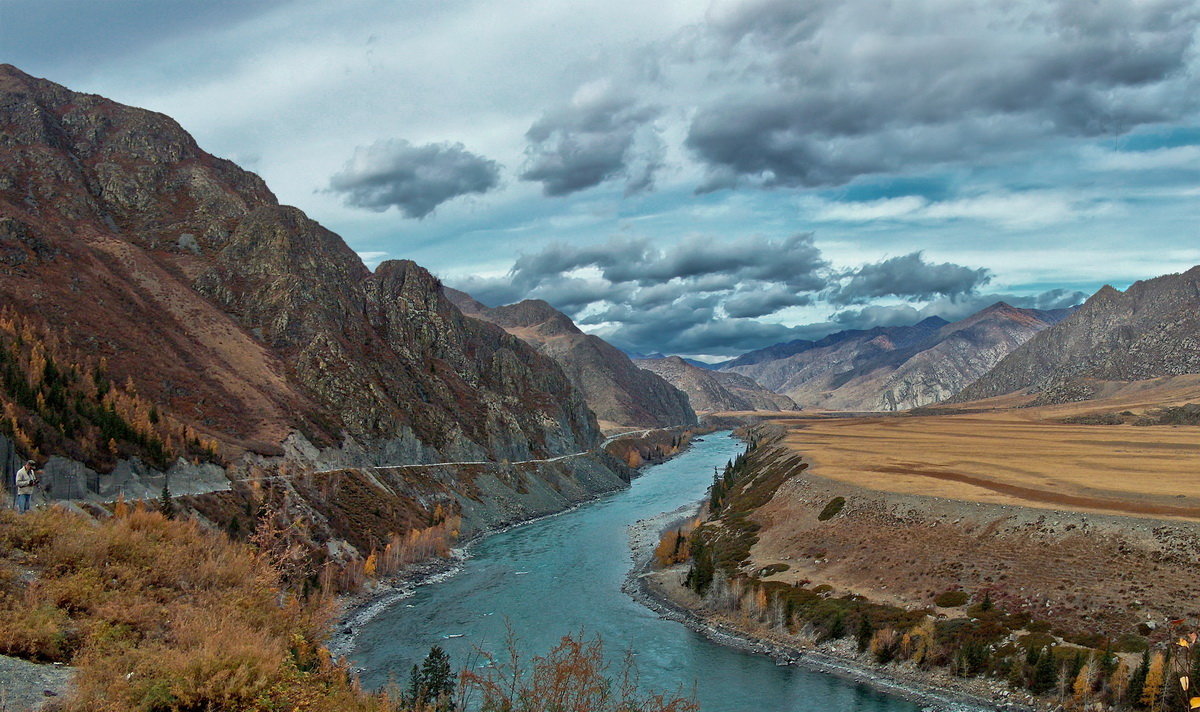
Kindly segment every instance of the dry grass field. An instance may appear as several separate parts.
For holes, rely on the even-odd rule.
[[[943,414],[843,416],[828,413],[771,419],[790,428],[785,443],[813,463],[812,475],[880,491],[1029,507],[1150,517],[1200,520],[1200,427],[1184,426],[1080,425],[1060,422],[1070,416],[1126,410],[1141,412],[1156,406],[1200,402],[1200,378],[1187,377],[1140,384],[1112,390],[1103,400],[1049,407],[1019,407],[1023,399],[983,402]]]

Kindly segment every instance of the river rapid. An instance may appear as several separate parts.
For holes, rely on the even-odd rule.
[[[603,637],[607,653],[616,664],[626,650],[634,651],[643,690],[695,694],[705,712],[917,712],[919,706],[857,682],[795,666],[779,666],[769,657],[719,645],[677,622],[663,619],[622,592],[621,587],[632,566],[628,529],[633,523],[701,500],[711,482],[715,467],[722,467],[744,447],[726,431],[708,435],[672,460],[647,468],[631,487],[557,516],[535,521],[479,540],[470,546],[470,554],[456,574],[416,588],[412,595],[396,600],[358,628],[349,656],[367,688],[377,688],[392,680],[405,685],[410,667],[423,659],[433,644],[443,646],[457,668],[477,660],[476,648],[502,653],[506,620],[517,634],[522,652],[530,656],[548,651],[563,635],[580,632]]]

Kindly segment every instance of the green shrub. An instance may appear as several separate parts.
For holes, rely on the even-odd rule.
[[[935,605],[945,608],[951,608],[961,606],[968,602],[968,594],[960,590],[953,590],[944,592],[936,596],[934,600]]]
[[[845,504],[845,497],[838,496],[829,501],[818,516],[818,521],[826,521],[837,515],[843,508]]]
[[[1136,653],[1143,652],[1149,649],[1149,641],[1142,636],[1131,633],[1127,633],[1120,636],[1114,643],[1112,648],[1114,652]]]

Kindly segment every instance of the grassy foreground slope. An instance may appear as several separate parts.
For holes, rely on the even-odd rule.
[[[332,610],[327,598],[300,599],[281,590],[279,575],[265,556],[189,521],[171,521],[157,513],[119,507],[119,515],[99,523],[55,508],[21,516],[0,511],[0,653],[34,660],[70,663],[80,668],[72,694],[63,703],[64,710],[165,712],[179,710],[282,710],[345,711],[394,709],[384,699],[359,692],[345,667],[331,659],[322,645]]]

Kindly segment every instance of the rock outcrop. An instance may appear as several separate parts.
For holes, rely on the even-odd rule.
[[[790,397],[768,390],[749,377],[739,373],[716,371],[694,366],[676,355],[664,358],[639,360],[635,362],[639,367],[655,373],[687,394],[693,408],[699,412],[766,411],[790,411],[799,409]]]
[[[975,400],[1019,391],[1039,393],[1041,402],[1054,403],[1089,399],[1094,381],[1136,381],[1167,376],[1200,373],[1200,265],[1180,274],[1173,274],[1134,283],[1124,293],[1106,285],[1063,321],[1042,332],[998,362],[996,366],[956,396],[955,401]]]
[[[721,370],[744,374],[775,391],[788,395],[801,407],[853,411],[899,411],[944,401],[984,374],[1003,357],[1039,332],[1066,317],[1070,310],[1045,311],[1019,308],[1000,302],[953,324],[935,316],[911,326],[874,328],[870,330],[839,332],[816,342],[793,342],[750,353],[719,366]]]
[[[598,337],[583,333],[569,317],[542,300],[526,300],[512,305],[490,308],[459,291],[446,289],[446,293],[465,314],[498,325],[556,361],[599,419],[611,426],[666,427],[696,424],[696,415],[685,394],[655,374],[640,369],[622,352]]]
[[[169,117],[79,93],[0,64],[0,298],[10,312],[41,321],[55,337],[49,348],[65,361],[104,362],[113,382],[125,383],[167,415],[218,441],[229,456],[248,451],[274,453],[294,430],[323,447],[352,441],[365,456],[389,449],[412,458],[448,460],[523,460],[575,452],[597,446],[601,433],[582,396],[555,362],[498,327],[465,317],[443,294],[439,281],[411,261],[386,261],[372,274],[342,239],[292,207],[281,206],[260,178],[204,151]],[[55,427],[22,410],[32,428]]]

